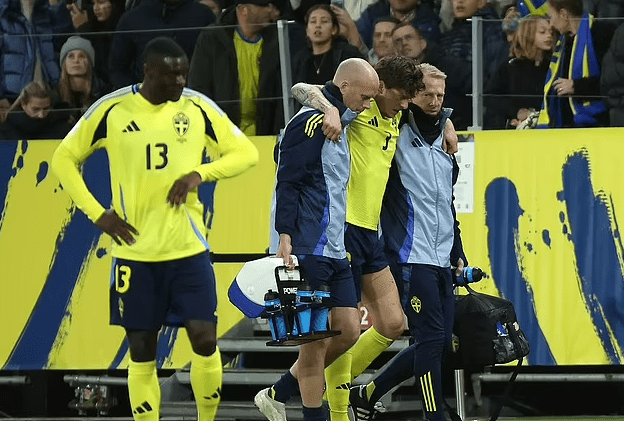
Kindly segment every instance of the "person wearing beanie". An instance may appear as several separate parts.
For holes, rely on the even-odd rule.
[[[60,98],[64,105],[69,110],[70,118],[74,123],[93,102],[106,92],[103,82],[95,76],[93,69],[95,61],[95,51],[90,41],[79,36],[71,36],[62,46],[60,54],[60,62],[61,74],[58,89]]]
[[[60,60],[61,68],[63,68],[66,59],[69,53],[73,51],[78,50],[82,51],[90,61],[91,67],[95,61],[95,51],[90,41],[86,39],[79,36],[71,36],[63,45],[60,52]]]

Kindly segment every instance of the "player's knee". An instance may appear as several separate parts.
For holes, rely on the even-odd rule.
[[[189,338],[194,353],[204,356],[208,356],[212,355],[215,351],[217,346],[217,342],[216,337],[209,332],[203,331],[198,331],[191,335],[189,333]]]
[[[192,347],[194,352],[199,355],[204,356],[209,356],[213,354],[216,350],[217,342],[215,339],[206,337],[204,338],[200,338],[192,343]]]
[[[341,334],[335,338],[336,342],[336,348],[337,352],[342,353],[346,351],[355,344],[359,337],[360,333],[360,325],[350,325],[341,328]]]
[[[405,330],[405,318],[402,312],[399,314],[390,313],[385,315],[375,327],[382,335],[390,339],[398,339],[402,335]]]
[[[127,331],[127,337],[131,359],[135,362],[143,362],[154,361],[156,358],[156,344],[157,338],[156,333],[143,331]]]

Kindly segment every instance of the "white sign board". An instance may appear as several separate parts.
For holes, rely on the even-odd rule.
[[[455,155],[460,169],[458,180],[454,187],[454,204],[457,213],[473,213],[474,207],[474,162],[475,158],[474,137],[473,133],[468,135],[460,135],[459,150]]]

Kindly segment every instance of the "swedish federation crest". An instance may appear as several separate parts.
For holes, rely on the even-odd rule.
[[[421,301],[417,296],[413,296],[410,301],[411,306],[413,310],[417,313],[421,313],[420,312],[422,308],[422,304]]]
[[[179,137],[178,141],[183,142],[186,140],[183,136],[187,133],[190,123],[189,119],[183,112],[178,112],[173,118],[173,127],[176,133]]]

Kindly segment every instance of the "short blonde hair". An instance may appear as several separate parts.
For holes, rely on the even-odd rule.
[[[444,81],[447,77],[447,75],[436,67],[428,63],[422,63],[419,65],[424,77],[425,76],[429,76],[435,78],[444,79]]]

